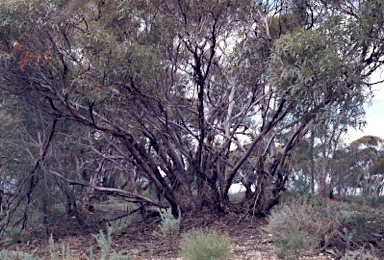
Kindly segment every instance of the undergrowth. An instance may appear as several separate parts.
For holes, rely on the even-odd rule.
[[[40,258],[36,256],[18,251],[1,250],[0,253],[0,260],[40,260]]]
[[[304,254],[312,254],[324,251],[333,254],[334,257],[346,259],[375,259],[375,246],[379,245],[383,235],[379,232],[381,223],[379,215],[371,212],[358,212],[349,210],[347,205],[336,203],[330,201],[326,203],[320,200],[305,200],[297,200],[277,206],[272,210],[268,218],[268,224],[265,229],[272,237],[275,247],[276,254],[279,258],[286,259],[295,259]],[[355,255],[360,255],[360,258],[353,258]]]
[[[101,251],[100,260],[128,260],[130,256],[125,256],[120,253],[118,253],[114,250],[112,248],[112,237],[113,227],[109,226],[107,226],[107,235],[105,235],[101,229],[99,232],[99,234],[95,235],[94,236]],[[91,248],[90,253],[90,259],[93,259],[93,251]]]
[[[180,243],[180,253],[184,259],[193,260],[204,260],[221,259],[225,259],[229,257],[230,253],[230,239],[228,234],[219,234],[216,230],[212,229],[203,229],[193,229],[183,234]]]
[[[179,208],[178,211],[178,217],[173,216],[171,208],[166,208],[168,209],[158,209],[161,219],[161,223],[159,226],[161,232],[153,231],[155,235],[163,237],[174,238],[179,234],[181,218],[181,212]]]

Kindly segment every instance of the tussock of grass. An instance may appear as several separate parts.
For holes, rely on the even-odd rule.
[[[216,230],[212,229],[193,229],[183,234],[180,243],[180,252],[184,259],[193,260],[204,260],[221,259],[225,259],[229,257],[230,253],[230,240],[228,234],[219,234]]]

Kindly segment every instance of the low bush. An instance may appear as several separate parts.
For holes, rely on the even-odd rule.
[[[264,230],[271,234],[276,248],[276,253],[279,258],[295,258],[304,253],[313,253],[332,248],[336,250],[328,250],[335,253],[336,258],[349,257],[343,259],[354,259],[351,254],[372,255],[374,251],[360,250],[362,248],[373,247],[378,247],[383,236],[380,232],[382,221],[379,214],[365,210],[362,212],[350,209],[348,204],[344,204],[330,201],[326,204],[320,201],[315,200],[311,202],[305,199],[279,205],[274,208],[268,218],[268,224]]]
[[[364,248],[360,248],[362,249],[351,251],[346,251],[344,256],[340,259],[343,260],[380,260],[374,254]]]
[[[298,259],[301,253],[307,251],[311,250],[315,241],[310,241],[314,239],[309,234],[304,231],[296,229],[287,229],[274,240],[276,248],[275,252],[278,258],[285,259]]]
[[[354,212],[346,215],[345,224],[347,228],[351,233],[353,237],[352,240],[355,245],[359,246],[363,246],[371,241],[375,241],[380,234],[378,234],[381,227],[381,223],[377,220],[381,217],[376,216],[373,214]]]
[[[167,209],[158,209],[161,219],[161,223],[159,226],[161,233],[154,231],[154,234],[163,237],[173,238],[177,236],[179,233],[181,218],[181,213],[180,209],[178,210],[179,216],[176,218],[173,216],[171,207]]]
[[[180,243],[180,253],[184,259],[193,260],[204,260],[221,259],[225,259],[229,257],[230,253],[230,239],[228,234],[219,234],[216,230],[212,229],[193,229],[183,234]]]
[[[343,219],[343,215],[331,205],[326,206],[318,205],[313,206],[311,203],[304,203],[301,201],[293,201],[293,202],[281,205],[274,208],[268,218],[268,224],[265,229],[268,233],[272,234],[278,257],[283,258],[296,258],[304,252],[311,253],[324,247],[328,244],[328,239],[336,235],[336,231],[342,226]]]
[[[102,260],[108,260],[106,259],[115,260],[129,260],[129,256],[118,253],[114,250],[113,250],[111,246],[112,244],[112,237],[113,227],[109,226],[107,228],[107,235],[106,237],[102,230],[99,231],[99,234],[95,235],[94,236],[97,242],[98,246],[101,250],[101,255],[99,259]],[[90,259],[92,260],[93,258],[93,251],[91,248]]]

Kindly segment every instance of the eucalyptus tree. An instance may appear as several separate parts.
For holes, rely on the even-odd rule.
[[[121,178],[121,174],[129,169],[125,158],[113,154],[116,143],[112,146],[100,136],[86,128],[75,125],[70,121],[64,120],[45,113],[41,110],[41,102],[47,102],[39,95],[34,97],[30,95],[25,99],[20,99],[16,102],[13,98],[2,101],[1,127],[0,132],[2,137],[1,150],[1,161],[2,165],[0,179],[1,206],[0,217],[0,236],[9,231],[9,228],[24,228],[37,222],[43,226],[48,237],[50,233],[50,226],[56,222],[59,210],[56,205],[63,203],[68,213],[75,217],[80,224],[84,222],[79,213],[84,210],[88,211],[92,207],[91,203],[94,198],[98,198],[101,194],[95,189],[87,186],[96,186],[100,189],[107,188],[112,180]],[[82,185],[73,188],[65,181],[56,177],[57,172],[66,172],[65,176],[76,180]]]
[[[383,139],[376,136],[364,136],[352,142],[349,147],[349,157],[347,160],[352,161],[350,170],[350,174],[355,177],[354,182],[354,194],[358,193],[369,196],[381,194],[383,190],[384,178],[382,165],[383,155]]]
[[[0,179],[1,184],[0,188],[2,193],[6,195],[5,199],[2,203],[2,212],[0,216],[1,225],[0,230],[0,235],[2,235],[11,220],[10,216],[22,205],[24,210],[19,210],[22,214],[12,218],[13,225],[20,223],[24,229],[32,211],[39,211],[46,215],[48,211],[47,207],[48,203],[53,201],[48,201],[50,197],[46,195],[49,190],[43,191],[49,181],[41,175],[47,156],[50,152],[53,134],[55,131],[56,121],[49,118],[44,118],[39,108],[42,98],[38,95],[33,98],[30,95],[28,99],[20,98],[17,102],[14,98],[2,99],[1,114],[2,126],[0,131],[2,138],[1,150],[2,172]],[[40,219],[45,223],[45,218]],[[36,187],[40,187],[38,193]]]
[[[225,212],[233,210],[227,194],[231,185],[240,179],[252,187],[242,203],[241,211],[264,215],[276,203],[288,177],[287,164],[294,149],[312,127],[328,123],[338,116],[353,117],[366,100],[369,89],[368,78],[383,62],[383,8],[380,1],[342,1],[337,3],[301,1],[224,1],[220,0],[162,1],[72,1],[67,8],[62,1],[40,1],[1,1],[0,14],[2,21],[0,28],[1,87],[17,96],[40,95],[46,99],[39,109],[52,116],[74,121],[92,129],[103,136],[118,158],[101,153],[110,162],[124,158],[126,167],[135,167],[140,176],[156,187],[159,197],[164,197],[176,216],[178,206],[182,211],[200,210],[206,207],[215,212]],[[131,189],[103,188],[91,182],[87,187],[157,203]],[[68,176],[65,171],[50,173],[72,185],[86,185],[75,177]]]

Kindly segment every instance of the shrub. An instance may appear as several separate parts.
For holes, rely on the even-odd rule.
[[[328,250],[334,253],[336,257],[346,259],[376,259],[368,257],[373,254],[373,250],[367,251],[363,247],[371,246],[374,250],[376,246],[378,250],[382,240],[381,226],[382,222],[380,215],[374,211],[370,211],[365,207],[356,208],[352,203],[352,210],[350,204],[342,204],[330,201],[326,204],[320,201],[315,201],[300,200],[276,206],[271,212],[265,230],[272,234],[277,256],[281,258],[296,258],[303,253],[312,253],[316,251],[328,249],[331,247],[336,250]],[[361,255],[361,257],[353,258],[354,255]]]
[[[112,249],[111,244],[112,246],[112,239],[111,235],[113,231],[113,227],[109,226],[107,228],[107,235],[106,237],[102,230],[99,231],[99,234],[95,235],[94,236],[101,250],[101,253],[100,260],[107,260],[105,259],[118,260],[129,259],[129,256],[124,256]],[[91,249],[90,258],[93,259],[93,252]],[[112,253],[111,255],[109,254]]]
[[[298,258],[302,252],[310,250],[313,245],[313,241],[310,241],[313,239],[310,235],[303,231],[296,229],[287,229],[274,240],[276,248],[276,254],[278,258],[287,259],[298,259]]]
[[[328,245],[328,240],[336,235],[336,231],[341,227],[344,218],[337,208],[332,204],[325,206],[319,204],[314,206],[310,203],[293,201],[293,202],[275,207],[268,218],[268,224],[265,229],[268,232],[273,235],[273,241],[276,247],[276,253],[282,258],[296,258],[303,252],[312,252]]]
[[[345,255],[340,259],[344,260],[380,260],[376,256],[369,251],[364,249],[365,248],[361,248],[361,249],[353,251],[346,251]]]
[[[58,253],[57,255],[57,250],[54,241],[53,236],[51,233],[49,240],[48,239],[49,245],[49,249],[51,257],[52,260],[58,260],[59,258]],[[68,246],[67,246],[63,244],[62,246],[61,259],[69,259],[71,258],[71,254]]]
[[[177,219],[173,216],[171,208],[167,208],[169,209],[158,209],[161,219],[161,223],[159,226],[161,233],[154,231],[154,234],[163,237],[172,237],[172,238],[176,237],[179,233],[181,218],[181,213],[179,209],[179,215]]]
[[[107,259],[108,254],[111,249],[112,239],[111,235],[113,231],[113,227],[109,226],[107,228],[107,235],[106,237],[102,230],[99,231],[99,234],[95,235],[93,235],[95,238],[99,247],[101,250],[101,254],[100,259]]]
[[[214,229],[193,229],[183,234],[180,243],[180,252],[183,258],[191,260],[202,260],[223,259],[228,258],[230,254],[230,240],[227,234],[221,234],[217,233]]]
[[[353,242],[358,245],[362,246],[366,243],[368,243],[375,240],[375,235],[380,229],[381,225],[374,215],[366,213],[353,213],[346,216],[346,225],[350,231],[353,235]]]

